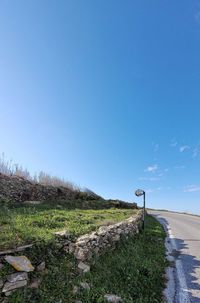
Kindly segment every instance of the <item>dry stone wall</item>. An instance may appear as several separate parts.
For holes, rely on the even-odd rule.
[[[37,201],[41,200],[44,201],[44,200],[60,198],[62,197],[68,199],[73,199],[77,193],[76,191],[72,191],[72,190],[65,187],[44,186],[44,185],[38,183],[34,183],[27,180],[21,177],[15,176],[7,176],[0,173],[0,198],[7,198],[13,201],[20,202],[22,202],[28,200]]]
[[[118,242],[124,237],[128,238],[131,235],[136,235],[139,231],[139,226],[141,222],[143,214],[143,210],[139,210],[137,215],[132,216],[124,221],[108,226],[102,226],[97,231],[90,234],[86,234],[78,238],[74,241],[71,237],[71,235],[63,231],[55,233],[58,237],[62,237],[58,241],[64,242],[64,250],[69,253],[73,253],[78,262],[78,268],[81,274],[90,271],[90,264],[94,262],[96,257],[103,254],[107,251],[115,248],[117,242]],[[40,263],[34,267],[29,259],[24,255],[18,256],[7,255],[7,253],[12,253],[8,251],[9,252],[1,252],[3,255],[6,254],[4,258],[6,262],[10,264],[17,272],[7,276],[2,280],[0,277],[0,292],[4,294],[6,298],[11,295],[16,289],[24,287],[28,285],[29,288],[37,289],[41,283],[41,279],[35,278],[29,281],[28,273],[34,271],[43,272],[43,274],[49,273],[45,261]],[[104,299],[108,302],[122,302],[121,298],[112,294],[106,294]],[[89,289],[90,285],[83,281],[80,285],[83,289]],[[74,295],[78,291],[78,287],[74,285]],[[20,251],[31,246],[27,245],[16,251]],[[3,265],[0,261],[0,265],[3,266]],[[77,302],[83,302],[79,301],[74,301]]]
[[[143,212],[144,211],[140,210],[137,215],[132,216],[129,218],[121,222],[108,226],[103,226],[98,229],[98,231],[80,236],[74,243],[69,240],[65,242],[64,248],[66,252],[74,253],[74,255],[78,261],[82,263],[84,262],[88,263],[89,262],[96,257],[103,254],[106,251],[110,249],[115,248],[117,242],[119,242],[122,237],[126,237],[137,234],[139,231],[139,226],[141,222],[142,218]]]

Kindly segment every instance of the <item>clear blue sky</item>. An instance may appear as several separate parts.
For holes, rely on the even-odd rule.
[[[4,152],[6,156],[21,164],[32,172],[43,170],[75,182],[79,185],[88,187],[107,198],[117,198],[141,203],[140,199],[134,197],[133,192],[136,188],[144,188],[148,193],[148,206],[178,210],[200,212],[200,2],[184,0],[176,1],[140,1],[122,1],[66,0],[60,1],[48,0],[12,1],[0,0],[0,152]]]

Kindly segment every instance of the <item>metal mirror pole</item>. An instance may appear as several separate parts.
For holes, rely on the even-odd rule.
[[[146,199],[145,194],[145,190],[143,193],[144,200],[143,209],[143,231],[145,228],[145,218],[146,206],[146,204],[145,206],[146,202],[145,197]]]
[[[145,219],[146,207],[145,203],[146,205],[146,200],[145,202],[146,198],[145,191],[141,189],[137,189],[135,192],[135,195],[138,197],[143,196],[143,216],[142,220],[143,218],[142,227],[144,231],[145,225]]]

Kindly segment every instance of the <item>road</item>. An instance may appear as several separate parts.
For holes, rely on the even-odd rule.
[[[175,265],[175,266],[168,269],[168,274],[169,278],[168,287],[165,292],[169,303],[185,303],[189,302],[194,303],[200,303],[200,217],[196,216],[163,211],[148,211],[148,213],[152,214],[164,225],[167,231],[168,237],[166,240],[166,244],[168,252],[168,256]]]

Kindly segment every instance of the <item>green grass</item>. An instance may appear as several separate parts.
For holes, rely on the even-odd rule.
[[[91,268],[91,272],[79,277],[76,268],[76,263],[72,256],[68,254],[64,254],[57,249],[53,243],[47,246],[40,244],[27,252],[27,256],[31,259],[34,266],[37,262],[45,260],[47,265],[48,271],[47,275],[42,276],[42,282],[39,288],[35,290],[26,288],[18,290],[12,294],[9,299],[9,303],[53,303],[57,302],[68,303],[72,303],[75,299],[80,300],[85,303],[104,303],[104,294],[109,293],[115,294],[122,297],[124,303],[162,303],[162,291],[164,287],[164,280],[163,275],[167,262],[165,258],[165,251],[164,244],[165,234],[161,225],[153,217],[148,217],[147,220],[146,230],[135,237],[131,237],[127,240],[122,240],[114,251],[107,252],[104,256],[101,256]],[[89,291],[84,290],[80,291],[76,297],[72,294],[73,285],[78,285],[83,281],[89,283],[91,288]],[[34,277],[39,277],[41,274],[34,272],[30,274],[30,279]],[[9,272],[10,269],[7,265],[3,272]],[[40,255],[40,260],[37,259]]]
[[[132,215],[137,213],[137,210],[131,209],[68,209],[69,204],[55,203],[44,203],[40,205],[25,205],[19,204],[1,203],[0,214],[0,227],[1,231],[0,236],[0,250],[11,248],[21,245],[43,240],[47,242],[54,239],[54,232],[65,229],[74,236],[76,236],[90,232],[97,229],[101,225],[105,224],[109,222],[112,223],[120,221],[131,216]]]

